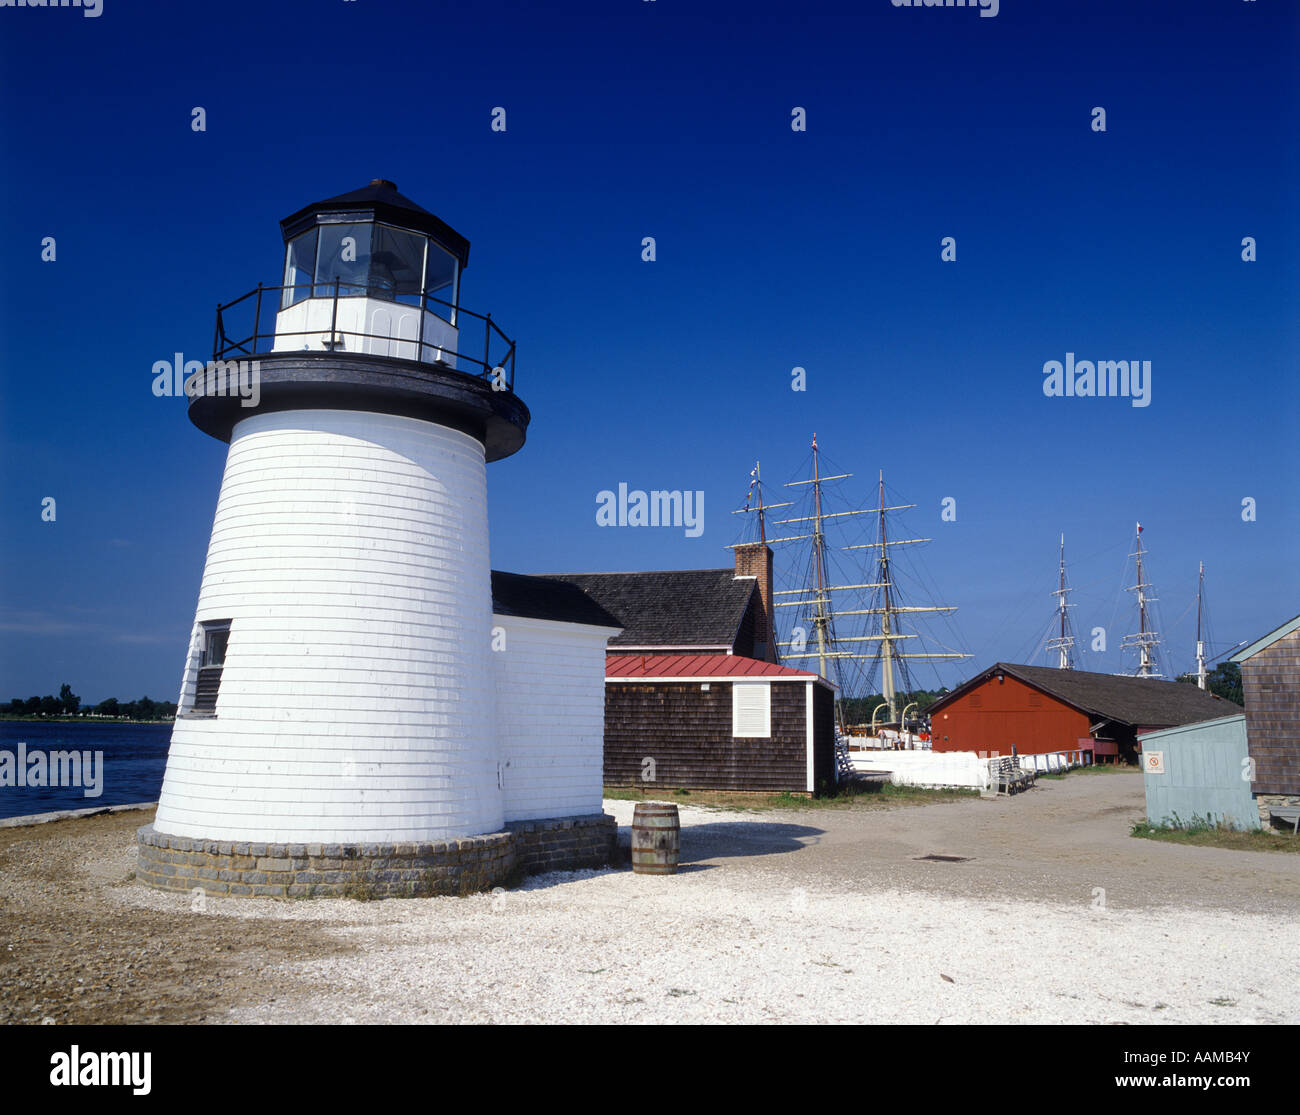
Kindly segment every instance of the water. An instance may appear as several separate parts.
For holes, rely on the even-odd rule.
[[[28,756],[39,750],[48,751],[68,750],[102,752],[102,793],[96,797],[87,797],[82,786],[0,786],[0,818],[71,809],[82,809],[158,800],[173,725],[168,724],[84,723],[53,723],[0,721],[0,752],[12,755],[16,763],[19,742],[25,743]]]

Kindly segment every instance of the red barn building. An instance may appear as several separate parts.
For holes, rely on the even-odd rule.
[[[1122,758],[1132,762],[1140,749],[1139,733],[1231,715],[1238,707],[1189,684],[1126,676],[1000,663],[995,664],[929,706],[933,750],[1018,754],[1041,754],[1078,750],[1091,751],[1093,759]]]

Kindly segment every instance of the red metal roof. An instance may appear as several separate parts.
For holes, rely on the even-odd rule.
[[[625,654],[606,656],[606,678],[678,678],[781,677],[819,680],[817,674],[738,655],[714,654],[647,655]]]

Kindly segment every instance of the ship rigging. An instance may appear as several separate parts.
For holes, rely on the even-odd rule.
[[[812,444],[812,476],[786,484],[804,498],[776,504],[765,504],[759,465],[754,468],[745,507],[735,513],[756,516],[758,540],[773,546],[789,546],[806,555],[796,586],[775,591],[774,610],[783,609],[774,626],[788,637],[777,641],[782,659],[796,664],[815,663],[818,673],[838,687],[841,698],[873,695],[877,678],[890,723],[900,723],[911,705],[900,708],[900,699],[916,690],[910,664],[919,660],[956,660],[971,657],[962,651],[925,651],[920,633],[909,628],[924,612],[950,616],[957,610],[952,605],[906,603],[895,549],[932,541],[927,538],[894,537],[892,517],[915,506],[910,503],[888,503],[882,469],[878,477],[876,507],[827,510],[829,486],[851,479],[852,473],[823,474],[820,450],[815,435]],[[862,522],[870,524],[869,540],[846,545],[834,541],[847,529]],[[768,513],[793,506],[799,513],[770,523],[792,531],[768,537]]]

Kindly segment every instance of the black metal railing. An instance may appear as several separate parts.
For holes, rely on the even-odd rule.
[[[217,306],[212,359],[226,361],[271,352],[274,342],[296,337],[317,340],[323,350],[363,352],[362,341],[381,341],[390,346],[413,346],[416,360],[438,366],[456,362],[456,369],[485,379],[502,380],[508,390],[514,391],[516,345],[488,315],[482,315],[430,295],[428,290],[406,293],[337,280],[330,282],[271,286],[259,283],[255,289],[234,300]],[[340,329],[338,325],[339,301],[358,297],[390,302],[419,312],[417,338]],[[331,302],[329,329],[317,328],[286,331],[275,328],[277,313],[306,304],[309,299]],[[458,333],[455,352],[425,333],[428,314],[433,314]],[[464,317],[483,323],[482,349],[470,348]],[[283,291],[308,292],[283,306]],[[426,348],[434,355],[426,357]]]

